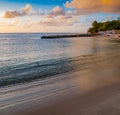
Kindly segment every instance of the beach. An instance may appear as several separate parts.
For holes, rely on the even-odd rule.
[[[120,96],[119,87],[120,89],[119,83],[108,87],[106,87],[99,89],[96,91],[91,92],[81,96],[82,95],[77,95],[73,97],[70,97],[67,99],[58,103],[56,103],[47,107],[37,110],[29,112],[30,113],[24,113],[24,115],[34,115],[34,114],[38,115],[42,114],[43,115],[67,115],[65,114],[74,115],[107,115],[119,115],[120,113]]]
[[[93,0],[93,4],[90,0],[18,0],[1,0],[0,3],[0,115],[120,115],[120,0]]]
[[[56,76],[51,78],[39,81],[36,81],[31,84],[31,83],[13,86],[8,90],[6,87],[1,90],[2,94],[1,96],[0,94],[0,103],[1,101],[0,109],[0,114],[3,115],[58,115],[111,115],[119,115],[120,113],[120,70],[119,72],[120,64],[120,52],[119,54],[120,49],[118,48],[117,48],[110,51],[98,53],[98,55],[94,56],[86,57],[85,60],[86,60],[84,66],[78,69],[65,73]]]

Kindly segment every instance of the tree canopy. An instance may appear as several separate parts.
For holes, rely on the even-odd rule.
[[[115,20],[103,22],[97,22],[96,20],[92,23],[92,27],[90,28],[89,28],[88,32],[90,32],[92,34],[96,34],[100,31],[104,31],[113,30],[120,30],[120,17],[118,17],[118,20]]]

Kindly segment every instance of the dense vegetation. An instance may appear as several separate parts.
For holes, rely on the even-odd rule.
[[[113,30],[120,30],[120,17],[116,20],[103,22],[99,22],[95,21],[92,23],[92,27],[90,28],[89,28],[88,32],[93,33],[91,34],[96,34],[100,31],[104,31]]]

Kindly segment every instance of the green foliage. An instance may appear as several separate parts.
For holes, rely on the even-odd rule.
[[[89,33],[94,34],[94,28],[89,28],[88,32],[91,32]]]
[[[92,23],[92,27],[90,28],[89,28],[88,32],[93,33],[91,34],[96,34],[100,31],[104,31],[113,30],[120,30],[120,17],[118,17],[118,20],[116,20],[104,22],[102,22],[104,23],[95,21]]]

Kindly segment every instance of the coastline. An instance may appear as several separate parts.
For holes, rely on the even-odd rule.
[[[92,0],[85,0],[87,1],[79,0],[29,0],[1,0],[0,3],[0,71],[0,115],[120,115],[120,0]]]
[[[18,88],[11,90],[8,94],[7,91],[2,95],[1,94],[1,99],[7,100],[6,105],[1,106],[0,109],[0,114],[3,115],[10,115],[10,114],[14,115],[18,114],[19,115],[40,115],[38,114],[47,115],[67,115],[65,114],[73,115],[77,114],[84,115],[96,115],[97,113],[101,115],[105,115],[107,114],[112,115],[119,114],[120,112],[120,107],[119,109],[120,101],[120,91],[119,93],[120,85],[120,76],[119,78],[120,72],[119,70],[120,66],[120,55],[117,51],[113,50],[115,51],[111,51],[109,55],[103,55],[107,58],[103,58],[100,62],[100,60],[94,63],[91,62],[91,64],[87,64],[85,69],[74,72],[70,72],[65,74],[59,75],[58,76],[60,77],[53,78],[37,84],[35,83],[30,86],[24,87],[23,86],[18,91]],[[9,97],[13,97],[14,98],[9,98]]]

